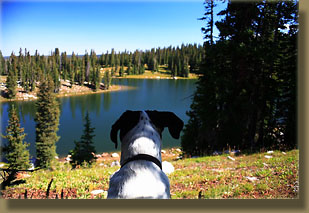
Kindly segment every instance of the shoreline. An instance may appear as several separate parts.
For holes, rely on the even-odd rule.
[[[122,85],[113,85],[107,90],[99,89],[98,91],[94,91],[86,86],[82,86],[83,90],[75,91],[64,92],[59,94],[56,94],[56,98],[61,98],[65,97],[78,96],[95,94],[102,93],[112,92],[116,92],[126,90],[136,89],[135,87]],[[33,101],[37,100],[36,92],[26,93],[22,91],[17,91],[17,93],[21,93],[19,95],[19,97],[12,99],[8,99],[1,96],[0,99],[0,103],[10,102],[27,101]]]
[[[94,91],[90,88],[84,85],[84,86],[75,85],[71,88],[69,84],[65,81],[62,80],[62,87],[61,85],[60,93],[56,94],[56,98],[60,98],[74,96],[86,95],[102,93],[109,92],[114,92],[126,90],[137,89],[135,88],[130,86],[120,85],[113,85],[109,87],[111,88],[107,90],[99,89],[98,91]],[[122,77],[118,76],[112,78],[115,79],[153,79],[162,80],[160,79],[167,80],[197,80],[199,76],[191,77],[175,77],[160,75],[155,75],[151,74],[153,75],[126,75]],[[0,103],[20,101],[35,101],[37,98],[36,93],[37,95],[37,87],[35,92],[25,92],[21,87],[17,87],[17,97],[13,99],[4,98],[1,94],[0,99]],[[1,89],[0,93],[4,93],[5,89]]]
[[[133,75],[129,75],[125,74],[123,77],[117,76],[116,76],[112,78],[119,79],[159,79],[157,80],[162,79],[179,80],[196,80],[198,79],[200,75],[196,74],[189,73],[189,77],[181,77],[177,76],[173,77],[169,75],[165,74],[161,72],[152,73],[149,71],[145,71],[145,73],[143,74]]]
[[[89,91],[81,92],[69,93],[57,94],[56,97],[57,98],[69,97],[74,96],[78,96],[87,95],[103,93],[114,92],[122,91],[127,90],[136,89],[135,87],[122,85],[112,85],[111,88],[112,89],[104,90],[101,89],[97,91]]]
[[[197,77],[175,77],[159,76],[154,76],[156,77],[151,76],[147,76],[133,75],[127,75],[129,76],[119,77],[113,77],[116,79],[155,79],[162,80],[160,79],[165,80],[196,80],[199,78]]]

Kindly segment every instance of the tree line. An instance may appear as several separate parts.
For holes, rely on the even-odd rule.
[[[297,147],[296,130],[296,89],[297,57],[298,13],[298,1],[280,1],[270,2],[266,1],[248,2],[242,2],[228,1],[227,8],[217,13],[224,18],[214,23],[214,10],[215,5],[213,1],[205,1],[205,13],[202,19],[207,23],[202,29],[205,36],[205,54],[200,69],[203,74],[198,80],[197,89],[193,97],[193,102],[188,112],[189,120],[185,128],[182,140],[182,147],[187,155],[205,155],[228,148],[252,151],[259,151],[267,149],[292,149]],[[219,37],[215,38],[213,32],[214,24],[219,29]]]
[[[95,51],[91,50],[90,54],[86,51],[83,56],[76,55],[74,52],[70,55],[65,52],[60,53],[58,47],[48,56],[40,55],[37,50],[34,55],[30,55],[30,51],[20,49],[18,57],[12,52],[9,58],[5,59],[0,50],[0,75],[7,75],[8,98],[14,98],[16,94],[17,80],[27,93],[35,90],[36,84],[38,82],[47,75],[52,77],[54,84],[54,92],[58,94],[60,87],[61,79],[68,81],[72,84],[87,85],[96,91],[100,88],[100,84],[103,78],[107,88],[109,87],[111,77],[116,75],[123,76],[124,74],[131,75],[144,74],[146,68],[154,72],[158,72],[161,65],[166,65],[171,72],[171,76],[177,76],[188,77],[189,73],[196,72],[202,60],[203,52],[203,48],[201,45],[191,44],[186,45],[182,44],[180,47],[154,48],[145,51],[137,50],[134,53],[126,51],[116,53],[114,49],[98,56]],[[101,76],[101,68],[111,68]]]
[[[51,76],[47,76],[41,80],[41,82],[39,86],[38,99],[35,105],[36,109],[35,119],[35,136],[36,156],[35,167],[42,169],[52,169],[56,164],[56,159],[57,155],[56,150],[56,143],[60,138],[57,134],[59,124],[60,110],[59,105],[54,92],[55,86]],[[24,141],[26,135],[23,128],[20,127],[20,122],[18,110],[13,103],[9,108],[9,119],[6,133],[3,138],[7,139],[7,143],[1,148],[4,153],[10,169],[24,170],[31,168],[29,150],[26,148],[30,145]],[[74,168],[79,165],[81,165],[85,162],[89,165],[95,161],[95,149],[93,145],[94,130],[91,126],[91,124],[88,113],[85,118],[84,132],[80,141],[74,141],[75,147],[70,153],[72,157],[70,162]]]

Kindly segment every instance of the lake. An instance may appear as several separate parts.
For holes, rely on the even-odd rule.
[[[74,148],[74,140],[78,141],[83,133],[84,124],[83,119],[88,110],[92,126],[95,128],[95,133],[94,143],[97,153],[116,151],[114,145],[111,141],[109,136],[112,124],[119,118],[121,114],[127,110],[147,110],[172,111],[186,123],[189,119],[186,113],[190,108],[192,97],[196,87],[196,80],[148,79],[113,79],[113,84],[123,85],[133,87],[134,89],[111,92],[78,96],[64,97],[58,99],[60,103],[61,112],[59,130],[57,133],[61,138],[56,144],[57,148],[57,152],[60,157],[65,156]],[[30,154],[35,157],[35,124],[34,120],[35,112],[35,101],[19,101],[15,102],[10,102],[0,103],[1,123],[1,130],[4,135],[8,122],[8,112],[9,104],[15,103],[18,106],[20,113],[21,126],[24,128],[27,135],[25,141],[29,143]],[[180,146],[180,140],[175,140],[170,136],[167,127],[163,133],[163,148]],[[7,142],[2,138],[2,143]]]

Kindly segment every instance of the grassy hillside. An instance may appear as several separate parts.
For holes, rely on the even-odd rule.
[[[120,77],[119,74],[120,67],[116,70],[116,74],[115,78],[125,78],[144,79],[174,79],[172,76],[171,75],[171,69],[170,71],[167,67],[167,65],[160,65],[158,70],[157,72],[153,72],[150,70],[146,69],[144,74],[136,75],[127,75],[127,73],[124,74],[123,77]],[[175,79],[194,79],[198,79],[198,75],[194,73],[189,73],[189,76],[187,77],[181,77],[177,76]],[[102,68],[102,72],[101,73],[103,77],[103,73],[108,70],[110,71],[112,68],[115,69],[115,67],[105,67],[107,68]],[[124,67],[125,72],[126,71],[128,67]]]
[[[172,163],[176,170],[169,176],[171,187],[171,194],[172,198],[185,198],[192,199],[203,198],[208,199],[237,198],[263,199],[268,198],[298,198],[298,186],[299,154],[298,150],[294,150],[284,153],[277,151],[273,153],[262,153],[249,155],[231,156],[225,155],[177,160],[177,158],[181,153],[175,149],[168,149],[163,155],[163,159]],[[49,198],[66,198],[79,199],[106,198],[109,180],[109,176],[120,168],[117,166],[111,167],[112,162],[119,159],[112,158],[109,153],[108,157],[99,159],[97,163],[90,168],[81,168],[72,170],[69,164],[64,162],[59,162],[54,171],[38,171],[28,174],[24,173],[19,175],[19,179],[24,179],[26,183],[15,186],[8,187],[3,193],[3,198],[24,198],[26,193],[26,198],[46,198],[46,192],[49,184],[53,178],[50,188]],[[104,192],[99,194],[94,194],[94,190],[104,190]]]

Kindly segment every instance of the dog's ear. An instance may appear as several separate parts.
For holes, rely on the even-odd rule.
[[[150,111],[146,111],[154,125],[158,128],[162,130],[162,132],[165,127],[168,127],[168,129],[172,137],[176,139],[179,139],[181,130],[183,129],[184,123],[181,119],[172,112],[168,112]]]
[[[131,129],[135,126],[139,119],[139,113],[135,111],[133,111],[127,110],[127,111],[123,113],[120,117],[112,126],[112,128],[110,134],[111,141],[115,143],[115,148],[117,148],[118,144],[117,138],[119,129],[120,131],[120,139]]]
[[[117,141],[118,136],[118,132],[124,124],[127,116],[130,111],[127,111],[123,113],[120,117],[112,126],[111,132],[110,133],[110,137],[113,143],[114,142],[115,144],[115,148],[119,147],[118,146],[118,139]]]

